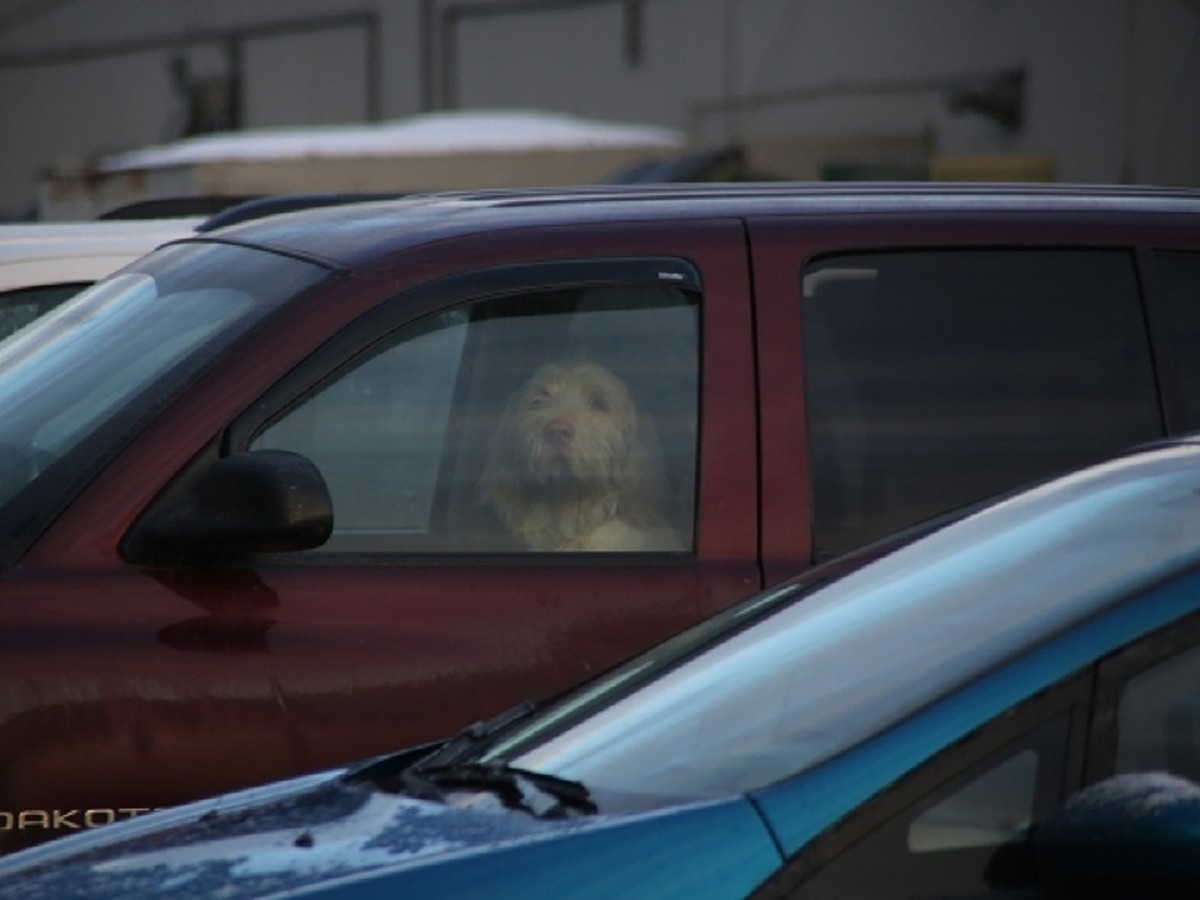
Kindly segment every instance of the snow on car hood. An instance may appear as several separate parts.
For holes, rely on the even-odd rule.
[[[0,860],[0,897],[141,896],[170,892],[175,898],[220,896],[224,898],[259,896],[436,855],[555,833],[589,824],[585,821],[545,821],[507,810],[478,794],[468,806],[453,806],[386,793],[365,785],[344,782],[335,774],[301,779],[165,811],[57,841]]]

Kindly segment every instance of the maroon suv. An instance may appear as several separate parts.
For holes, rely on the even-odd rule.
[[[280,215],[183,240],[148,256],[0,344],[0,837],[7,848],[208,794],[434,739],[525,699],[545,698],[771,582],[897,529],[1005,489],[1200,423],[1200,192],[1149,189],[756,185],[587,189],[430,196]]]

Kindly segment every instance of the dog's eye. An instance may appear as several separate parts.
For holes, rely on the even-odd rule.
[[[527,407],[537,407],[543,405],[550,400],[550,393],[544,388],[537,388],[531,392],[526,401]]]
[[[608,399],[601,393],[592,393],[589,398],[589,403],[591,408],[596,411],[601,412],[607,411],[609,407]]]

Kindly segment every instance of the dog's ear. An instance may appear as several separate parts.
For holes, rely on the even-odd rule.
[[[510,395],[498,424],[491,434],[478,483],[477,494],[479,502],[494,508],[504,516],[504,510],[512,508],[522,500],[520,477],[515,470],[515,442],[514,427],[516,408],[522,395],[519,390]]]
[[[649,414],[638,412],[636,422],[636,433],[623,467],[620,482],[621,487],[620,508],[621,516],[632,524],[643,525],[660,521],[662,516],[662,507],[665,484],[661,446],[653,419]]]

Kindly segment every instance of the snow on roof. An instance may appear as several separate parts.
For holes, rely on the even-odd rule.
[[[675,149],[684,145],[683,134],[669,128],[597,121],[557,113],[517,110],[433,112],[387,122],[353,125],[267,129],[196,136],[170,143],[107,156],[98,161],[101,172],[186,165],[220,160],[382,156],[480,152],[507,152],[554,149],[569,150],[638,147]]]

